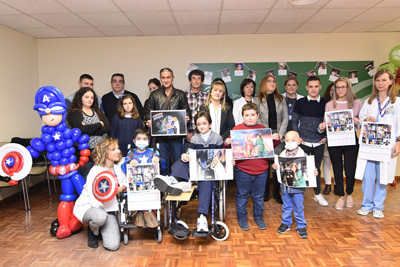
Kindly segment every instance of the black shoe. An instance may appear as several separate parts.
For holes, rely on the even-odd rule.
[[[302,237],[303,239],[308,238],[308,237],[307,233],[306,228],[300,228],[296,229],[301,239]]]
[[[269,196],[264,196],[264,202],[268,202],[270,198]]]
[[[323,193],[325,195],[329,195],[331,191],[331,185],[325,185],[325,187]]]
[[[98,246],[98,242],[97,237],[90,228],[90,225],[88,228],[88,246],[92,248],[97,248]]]
[[[276,202],[279,204],[283,204],[282,198],[279,196],[276,198]]]
[[[282,223],[277,230],[278,233],[282,234],[290,230],[290,227],[287,225]]]

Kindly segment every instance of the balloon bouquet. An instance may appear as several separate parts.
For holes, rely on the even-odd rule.
[[[400,85],[400,45],[397,45],[390,50],[389,54],[389,58],[390,62],[388,62],[384,63],[379,66],[378,70],[383,69],[387,69],[391,71],[395,76],[396,83],[399,85]]]
[[[34,159],[43,152],[47,152],[47,157],[51,162],[49,170],[52,175],[57,175],[61,182],[62,194],[59,196],[61,201],[58,206],[57,215],[58,219],[54,220],[51,225],[51,233],[59,238],[63,238],[67,237],[81,229],[82,224],[73,214],[74,202],[77,196],[74,192],[80,195],[82,191],[85,181],[81,175],[77,171],[80,166],[84,166],[89,161],[90,152],[88,144],[89,136],[85,134],[81,135],[80,129],[75,128],[69,129],[65,123],[66,115],[66,108],[64,96],[58,88],[51,86],[40,87],[35,96],[35,104],[33,108],[38,112],[44,124],[41,137],[32,139],[31,144],[27,149]],[[78,143],[78,148],[80,151],[80,159],[76,165],[76,160],[74,143]]]

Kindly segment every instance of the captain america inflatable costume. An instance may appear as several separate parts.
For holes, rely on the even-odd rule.
[[[90,152],[88,142],[90,137],[85,134],[82,135],[80,129],[75,128],[69,129],[65,123],[66,115],[66,108],[64,96],[60,90],[53,86],[40,87],[35,96],[35,104],[33,108],[38,112],[44,124],[41,137],[32,139],[31,143],[27,148],[33,158],[37,157],[43,152],[47,151],[46,158],[52,162],[49,170],[52,175],[57,175],[61,182],[61,190],[60,201],[57,212],[58,221],[53,221],[51,232],[59,238],[64,238],[81,229],[82,224],[72,213],[77,196],[75,192],[79,195],[81,194],[85,181],[81,175],[77,171],[80,166],[84,166],[89,161]],[[80,151],[80,158],[78,163],[76,163],[75,149],[74,144],[77,143]]]

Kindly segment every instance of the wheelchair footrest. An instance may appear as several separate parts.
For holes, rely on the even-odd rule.
[[[189,236],[191,233],[190,229],[188,229],[185,227],[179,224],[171,224],[168,230],[168,234],[175,236],[183,237],[185,236]]]
[[[192,236],[195,237],[207,237],[211,235],[211,231],[205,232],[198,232],[196,228],[195,227],[192,231]]]

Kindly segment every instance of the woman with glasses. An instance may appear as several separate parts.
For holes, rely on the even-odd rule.
[[[284,150],[283,144],[278,146],[281,142],[282,138],[285,134],[287,130],[289,117],[288,113],[288,109],[285,98],[279,92],[276,78],[271,75],[266,75],[261,81],[258,95],[255,99],[255,103],[259,106],[259,116],[258,123],[272,129],[275,150],[275,154],[279,154]],[[282,204],[282,200],[279,191],[280,186],[277,180],[276,174],[274,173],[273,196],[278,203]],[[269,198],[270,188],[269,182],[267,182],[265,192],[264,201],[268,201]]]
[[[344,206],[351,208],[355,205],[351,195],[353,192],[356,164],[358,152],[358,140],[355,134],[355,145],[329,147],[329,142],[328,145],[328,149],[333,169],[336,187],[335,194],[339,196],[334,209],[343,210]],[[353,115],[354,126],[358,128],[359,122],[359,115],[362,105],[361,101],[357,99],[354,93],[349,79],[345,77],[339,77],[335,82],[333,86],[333,97],[326,105],[325,112],[347,110],[352,109]],[[343,166],[346,177],[346,198],[344,198],[345,195],[343,181]]]

